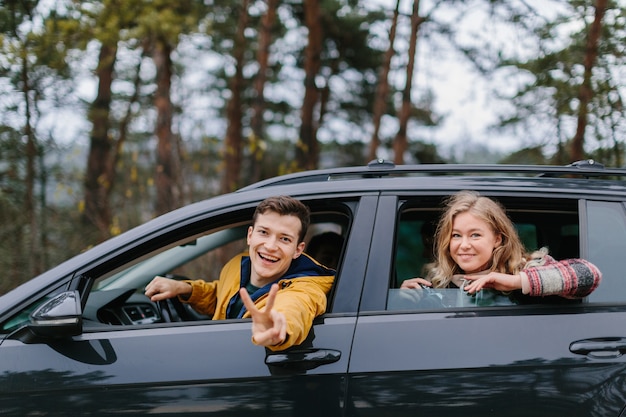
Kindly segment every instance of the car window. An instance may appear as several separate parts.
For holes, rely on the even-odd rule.
[[[441,200],[436,204],[429,200],[428,207],[419,201],[407,200],[401,207],[396,228],[394,272],[391,279],[387,303],[387,310],[422,310],[506,306],[516,305],[520,300],[497,291],[485,290],[475,295],[470,296],[456,288],[432,288],[408,290],[399,288],[404,280],[416,277],[426,278],[433,259],[432,239],[440,213]],[[553,200],[549,201],[524,199],[501,198],[497,199],[507,208],[507,212],[514,224],[522,242],[529,252],[545,247],[555,259],[578,258],[580,253],[580,238],[577,200]]]
[[[227,229],[221,229],[193,239],[180,245],[168,249],[132,265],[110,276],[97,279],[93,288],[98,291],[122,288],[141,288],[157,275],[170,275],[194,277],[210,280],[216,279],[220,269],[230,257],[244,250],[246,243],[245,239],[248,225],[244,223]]]
[[[438,210],[429,211],[413,210],[406,210],[401,215],[397,230],[397,235],[395,257],[396,272],[395,277],[395,286],[399,287],[403,280],[419,276],[424,276],[427,271],[427,265],[433,261],[434,254],[433,249],[433,238],[439,213]]]
[[[89,266],[90,269],[75,271],[72,287],[80,290],[84,301],[83,318],[85,329],[98,329],[105,325],[125,326],[132,325],[149,325],[165,321],[160,306],[150,301],[144,294],[145,286],[157,275],[166,276],[176,279],[203,279],[209,281],[218,279],[222,267],[235,255],[247,250],[246,236],[253,210],[249,207],[210,218],[203,222],[206,226],[204,231],[183,224],[175,231],[170,230],[167,236],[155,235],[146,247],[151,249],[149,253],[138,251],[135,247],[116,257],[125,263],[108,262]],[[305,241],[309,242],[317,235],[331,232],[340,236],[343,241],[349,232],[353,212],[347,204],[309,201],[311,208],[311,223]],[[2,324],[1,331],[8,332],[27,324],[30,314],[34,309],[60,292],[69,290],[69,276],[59,287],[35,300]],[[183,321],[205,320],[210,318],[194,311],[186,304]],[[344,245],[336,248],[336,270],[340,269]],[[102,259],[110,255],[102,252]]]
[[[204,235],[195,237],[179,245],[156,253],[138,262],[134,263],[110,276],[104,276],[96,279],[86,304],[83,315],[86,325],[140,325],[156,323],[164,321],[162,311],[157,304],[151,302],[144,294],[145,287],[156,275],[180,280],[189,279],[203,279],[209,281],[217,279],[222,266],[233,256],[245,249],[248,222],[234,223],[231,227],[207,231]],[[192,309],[185,307],[185,311],[180,313],[185,319],[194,320],[208,319],[208,317],[195,313]]]
[[[587,206],[588,228],[588,258],[603,272],[603,278],[601,284],[589,297],[589,302],[608,303],[624,303],[626,299],[626,286],[623,257],[626,252],[626,208],[624,203],[588,201]]]
[[[217,229],[207,231],[186,241],[179,245],[157,253],[118,271],[114,274],[96,279],[84,310],[84,318],[87,324],[130,325],[141,325],[157,323],[165,321],[164,313],[159,305],[151,302],[144,294],[145,286],[156,276],[163,276],[174,279],[182,280],[186,279],[212,281],[218,279],[221,269],[232,257],[247,250],[247,233],[250,222],[246,220],[231,224],[229,228],[222,225]],[[310,228],[305,241],[309,241],[318,234],[333,232],[342,238],[348,231],[350,217],[345,212],[312,212]],[[180,321],[206,320],[211,318],[195,312],[189,305],[176,303],[177,314]],[[334,249],[339,261],[342,253],[342,245]]]

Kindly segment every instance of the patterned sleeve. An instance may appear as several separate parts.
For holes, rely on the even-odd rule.
[[[599,269],[591,263],[582,259],[570,259],[558,261],[546,254],[546,262],[542,265],[525,268],[523,272],[528,276],[530,287],[529,295],[534,296],[539,296],[556,295],[572,299],[583,298],[595,290],[601,281],[602,275]]]

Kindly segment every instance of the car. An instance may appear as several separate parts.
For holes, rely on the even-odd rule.
[[[0,415],[97,415],[326,416],[623,416],[626,405],[626,275],[621,261],[626,254],[626,169],[607,168],[592,160],[564,166],[532,165],[396,165],[379,159],[365,166],[316,170],[280,176],[167,213],[75,256],[0,297]],[[175,299],[154,304],[144,294],[145,286],[155,275],[215,279],[225,261],[246,248],[246,231],[257,203],[271,195],[291,195],[311,208],[312,222],[307,238],[332,230],[344,238],[326,313],[316,318],[306,342],[284,351],[272,351],[251,343],[251,319],[210,320]],[[428,259],[427,240],[419,231],[436,221],[446,197],[460,190],[475,190],[504,204],[527,248],[548,247],[556,259],[583,257],[598,266],[604,276],[598,288],[583,300],[495,306],[426,304],[409,300],[399,286],[404,279],[417,276]]]

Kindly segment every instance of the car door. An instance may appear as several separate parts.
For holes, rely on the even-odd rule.
[[[194,415],[246,415],[272,416],[343,415],[349,353],[356,320],[357,305],[365,269],[363,248],[369,248],[377,199],[374,195],[348,199],[341,203],[352,214],[347,239],[328,313],[316,319],[308,340],[302,345],[285,352],[272,352],[251,343],[250,319],[239,320],[150,323],[141,320],[132,325],[110,325],[86,320],[82,334],[60,338],[24,338],[24,329],[6,336],[0,347],[0,415],[117,415],[121,414]],[[80,288],[82,281],[97,271],[117,269],[112,260],[107,263],[76,270],[75,278],[64,284],[59,290]],[[115,297],[128,297],[123,288],[109,289],[113,306]],[[201,224],[225,224],[226,220],[208,217],[202,219]],[[151,238],[145,238],[149,247],[166,238],[156,234]],[[129,253],[116,257],[123,260],[133,256]],[[169,234],[176,233],[171,227],[164,227]],[[146,264],[138,264],[140,270]]]
[[[405,310],[387,310],[386,297],[393,265],[394,235],[383,230],[394,230],[401,202],[394,196],[385,196],[380,202],[372,248],[379,256],[370,258],[349,368],[349,416],[529,416],[618,416],[626,403],[626,361],[624,357],[626,328],[626,292],[623,268],[619,261],[626,252],[626,217],[623,203],[580,202],[582,247],[580,254],[597,264],[605,274],[600,289],[580,305],[542,305],[455,309]]]

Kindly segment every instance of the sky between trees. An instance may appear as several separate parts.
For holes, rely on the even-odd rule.
[[[0,248],[0,263],[22,278],[45,268],[70,251],[80,249],[182,205],[285,172],[329,166],[364,164],[375,154],[402,163],[463,162],[565,163],[591,156],[611,166],[622,166],[626,129],[623,102],[626,85],[626,0],[258,0],[100,1],[7,0],[0,7],[0,181],[0,236],[18,236],[20,244]],[[78,224],[82,241],[67,245]]]

